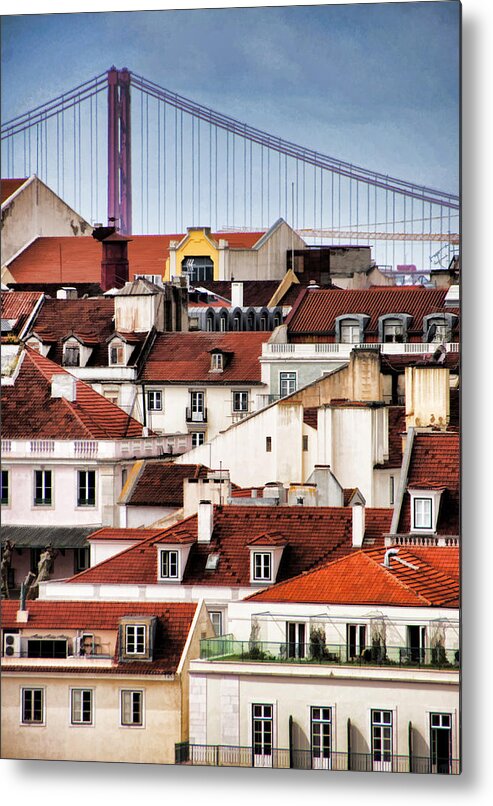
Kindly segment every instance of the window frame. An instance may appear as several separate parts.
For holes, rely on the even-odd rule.
[[[372,708],[370,712],[371,737],[371,751],[372,769],[380,771],[392,771],[394,754],[394,714],[393,709],[385,708]],[[380,720],[375,719],[377,714],[390,714],[390,721],[388,722],[380,718]],[[390,741],[390,751],[385,748],[385,743]],[[375,747],[377,741],[382,744],[379,749]],[[381,736],[376,736],[376,731],[380,731]],[[375,758],[378,754],[381,758]],[[386,731],[389,735],[385,735]]]
[[[209,617],[211,621],[214,631],[216,637],[223,635],[224,619],[224,612],[221,610],[212,610],[208,611]],[[216,630],[216,625],[213,616],[217,616],[219,617],[218,621],[220,622],[220,630],[218,633]]]
[[[248,413],[249,409],[249,390],[233,390],[232,395],[232,411],[235,413]],[[239,401],[243,400],[243,395],[247,406],[238,405],[238,399]]]
[[[412,531],[425,530],[430,532],[433,528],[433,498],[429,496],[413,496],[412,503]],[[425,503],[429,504],[429,510],[423,512],[418,516],[417,507],[418,503],[422,505]],[[418,523],[418,517],[423,521],[426,517],[426,523]]]
[[[180,552],[176,549],[160,549],[159,556],[159,576],[160,580],[180,580]],[[174,555],[176,573],[172,574],[170,573],[171,565],[171,555]],[[167,557],[168,571],[167,575],[163,573],[164,561]]]
[[[71,342],[65,342],[63,347],[62,360],[62,366],[73,367],[81,367],[81,347],[79,343],[73,341]],[[72,361],[67,361],[67,357],[72,354],[77,355],[77,359],[75,363]]]
[[[297,371],[291,371],[283,370],[279,372],[279,394],[281,398],[286,397],[296,392],[298,387],[298,375]],[[287,383],[289,387],[294,383],[293,387],[283,393],[283,385]]]
[[[199,447],[205,443],[205,431],[193,431],[191,432],[192,440],[192,448],[194,448]],[[197,438],[202,437],[201,441]]]
[[[360,326],[358,322],[350,320],[346,322],[341,322],[340,329],[340,344],[350,344],[352,345],[360,343]],[[354,334],[355,330],[357,334],[357,338],[354,338]],[[350,336],[350,338],[346,338],[346,334]]]
[[[120,689],[120,727],[125,728],[144,728],[145,704],[144,693],[144,689]],[[133,697],[138,694],[140,701],[139,707],[140,713],[140,721],[124,721],[124,699],[125,695],[131,695],[132,701],[129,706],[133,717],[134,708]]]
[[[147,397],[147,412],[163,412],[163,394],[162,390],[146,389]],[[153,400],[151,405],[151,395]]]
[[[126,364],[125,357],[125,347],[123,341],[120,339],[113,339],[108,346],[108,362],[109,366],[123,366]],[[113,352],[114,350],[117,357],[116,361],[113,360]]]
[[[10,469],[1,469],[0,482],[0,506],[6,507],[10,505],[10,494],[11,490],[10,479]],[[4,477],[6,480],[6,485],[4,482]]]
[[[331,769],[333,748],[333,721],[332,706],[310,706],[310,746],[311,764],[312,768],[322,768]],[[320,755],[315,755],[314,728],[320,725],[319,746],[318,751]],[[326,736],[324,736],[324,726],[328,726],[328,748],[324,747]],[[328,718],[323,717],[325,711],[328,711]],[[322,715],[317,718],[315,714],[317,711]],[[313,764],[315,758],[320,763]]]
[[[273,582],[273,556],[271,551],[252,551],[252,580],[255,582]],[[268,577],[265,572],[266,567],[268,567]],[[258,565],[257,558],[262,558]],[[261,571],[259,576],[257,570]]]
[[[20,724],[23,726],[45,726],[45,688],[37,686],[31,687],[20,686]],[[41,715],[40,719],[26,718],[26,707],[25,696],[26,692],[39,692],[41,697]],[[35,710],[35,706],[32,703],[31,708],[31,713]]]
[[[148,625],[140,623],[124,624],[124,650],[125,656],[145,657],[148,653]],[[130,631],[134,631],[133,643],[136,648],[140,644],[139,640],[137,636],[137,631],[143,630],[143,648],[140,652],[136,649],[133,650],[129,649],[130,635]]]
[[[92,727],[94,724],[94,688],[70,687],[70,725],[73,727]],[[80,714],[79,718],[75,718],[75,713],[76,707],[74,695],[81,694],[80,704],[77,706],[80,710]],[[85,695],[88,695],[89,703],[89,719],[84,718],[85,705],[84,703]]]
[[[80,508],[96,507],[96,469],[85,468],[87,469],[77,469],[77,507]],[[93,480],[92,488],[93,490],[93,498],[89,499],[89,494],[91,485],[89,483],[89,474],[92,474]],[[86,495],[82,498],[81,491],[83,487],[85,487]],[[84,473],[86,477],[84,486],[81,482]]]
[[[217,372],[223,372],[224,368],[224,354],[221,352],[211,352],[211,370]],[[223,321],[225,321],[224,317],[220,318],[221,325]],[[226,328],[222,328],[223,332]]]
[[[34,470],[33,480],[34,484],[33,507],[54,507],[54,496],[53,473],[52,469],[38,468]],[[43,498],[38,499],[37,494],[38,487],[40,487],[43,494]],[[39,486],[37,479],[38,474],[41,474],[41,483]],[[46,493],[49,486],[49,500],[46,496]],[[49,473],[49,485],[46,482],[46,478]]]

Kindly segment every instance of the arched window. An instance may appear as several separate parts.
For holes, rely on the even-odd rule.
[[[336,318],[335,324],[336,342],[343,344],[356,344],[364,342],[364,330],[370,319],[369,315],[355,314],[353,315],[343,315]]]
[[[208,283],[214,280],[214,266],[213,262],[209,256],[194,257],[185,257],[182,261],[182,274],[187,274],[191,283]]]

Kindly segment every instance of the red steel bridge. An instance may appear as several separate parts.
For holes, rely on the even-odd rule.
[[[371,244],[373,255],[380,265],[416,264],[421,272],[438,264],[446,266],[459,245],[459,196],[403,180],[357,166],[285,140],[187,99],[127,70],[114,68],[1,125],[2,176],[17,177],[35,174],[92,223],[114,220],[122,233],[183,233],[187,226],[210,226],[213,231],[265,230],[280,216],[289,222],[310,243]]]

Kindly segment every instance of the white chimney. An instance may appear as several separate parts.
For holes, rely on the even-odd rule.
[[[214,523],[213,522],[213,505],[211,501],[205,500],[201,500],[198,507],[198,543],[210,543],[212,535]]]
[[[243,282],[231,282],[231,304],[232,308],[239,307],[243,307]]]
[[[362,548],[365,531],[365,507],[359,503],[355,503],[352,507],[352,546],[358,548]]]
[[[51,398],[64,398],[70,402],[76,401],[76,378],[68,373],[56,373],[52,376],[51,383]]]
[[[77,289],[74,287],[63,287],[58,289],[56,293],[56,299],[77,299]]]

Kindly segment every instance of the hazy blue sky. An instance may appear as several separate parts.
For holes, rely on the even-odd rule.
[[[271,133],[365,167],[452,192],[458,191],[459,2],[434,2],[167,11],[8,16],[2,18],[2,117],[4,121],[73,87],[114,65],[127,68],[165,87]]]

